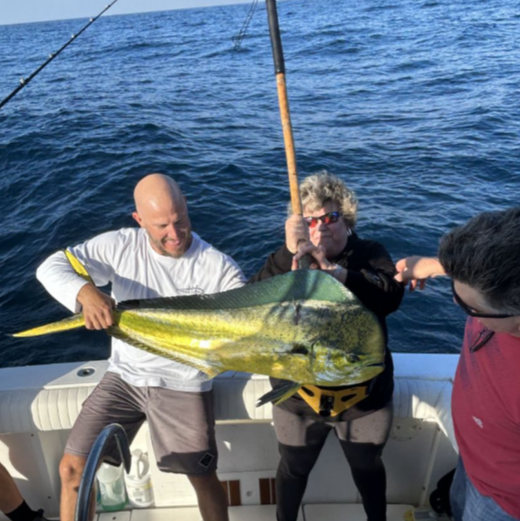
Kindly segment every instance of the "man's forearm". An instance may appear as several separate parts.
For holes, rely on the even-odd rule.
[[[75,272],[63,252],[59,251],[47,258],[38,268],[36,274],[37,278],[43,285],[49,294],[68,309],[74,313],[79,312],[80,306],[77,300],[77,296],[81,289],[88,283]]]
[[[445,276],[447,275],[445,271],[438,258],[434,258],[436,267],[436,274],[433,276]]]

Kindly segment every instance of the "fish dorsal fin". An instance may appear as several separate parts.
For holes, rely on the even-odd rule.
[[[282,302],[302,300],[314,300],[332,302],[358,302],[357,298],[342,284],[330,275],[317,270],[297,270],[239,288],[216,294],[181,296],[168,298],[133,300],[122,302],[117,306],[117,310],[134,309],[150,309],[163,308],[183,310],[212,310],[233,309],[264,305]]]
[[[132,346],[158,356],[172,360],[181,364],[189,366],[206,374],[209,378],[213,378],[222,372],[220,369],[217,369],[199,360],[195,360],[187,356],[168,350],[163,350],[150,344],[146,344],[129,336],[118,327],[113,326],[106,330],[109,335],[122,341]]]

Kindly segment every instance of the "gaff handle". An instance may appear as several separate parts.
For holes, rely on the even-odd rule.
[[[272,49],[275,68],[275,74],[281,73],[285,74],[285,66],[279,25],[276,0],[266,0],[269,26]]]

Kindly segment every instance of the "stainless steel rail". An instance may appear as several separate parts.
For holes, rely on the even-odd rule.
[[[111,424],[104,428],[97,438],[89,454],[79,487],[78,497],[75,515],[75,521],[90,521],[89,517],[91,504],[91,499],[95,478],[96,472],[110,442],[115,438],[119,453],[125,469],[127,473],[130,471],[131,459],[129,444],[125,431],[121,425],[117,424]]]

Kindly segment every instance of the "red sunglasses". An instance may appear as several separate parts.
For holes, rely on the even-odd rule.
[[[314,228],[318,223],[319,221],[327,225],[332,224],[338,222],[340,217],[340,213],[336,211],[330,212],[318,217],[304,217],[305,220],[310,228]]]

